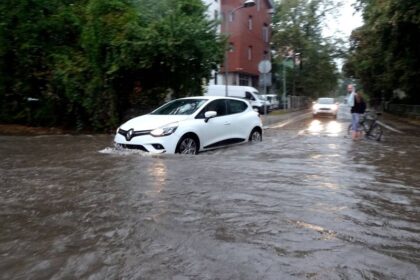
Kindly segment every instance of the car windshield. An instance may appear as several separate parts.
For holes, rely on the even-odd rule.
[[[265,97],[255,92],[254,92],[258,99],[266,101],[265,100],[267,99]]]
[[[170,102],[157,109],[150,114],[154,115],[191,115],[207,101],[207,99],[179,99]]]
[[[332,98],[319,98],[317,103],[320,104],[334,104],[334,99]]]

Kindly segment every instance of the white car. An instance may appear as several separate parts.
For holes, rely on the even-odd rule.
[[[337,119],[338,105],[337,103],[336,103],[334,98],[324,97],[321,98],[317,98],[319,99],[315,102],[314,101],[313,110],[313,117],[316,117],[320,115],[327,115],[332,116]]]
[[[247,101],[237,98],[209,96],[200,96],[177,99],[167,103],[150,113],[145,115],[134,118],[121,125],[117,130],[114,140],[116,148],[137,149],[152,153],[166,153],[197,154],[198,152],[232,144],[249,141],[262,141],[262,123],[257,112],[255,112]]]
[[[262,95],[269,103],[270,101],[270,109],[273,110],[278,109],[279,107],[279,100],[277,95],[275,94],[265,94],[267,95]]]

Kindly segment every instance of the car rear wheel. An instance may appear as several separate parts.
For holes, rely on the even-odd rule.
[[[254,128],[251,133],[249,137],[249,141],[252,142],[261,142],[262,140],[262,134],[260,130],[256,128]]]
[[[184,135],[179,141],[176,149],[176,153],[183,154],[190,154],[194,155],[198,154],[199,146],[197,139],[193,136],[191,135]]]

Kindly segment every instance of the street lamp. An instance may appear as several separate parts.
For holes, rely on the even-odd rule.
[[[234,13],[240,9],[244,8],[248,8],[252,7],[256,4],[254,0],[247,0],[242,4],[243,5],[236,8],[229,12],[228,10],[227,15],[225,18],[225,32],[228,38],[228,47],[226,50],[224,67],[225,73],[225,96],[228,96],[228,57],[230,49],[229,40],[229,35],[230,37],[229,30],[229,22],[232,17],[233,20],[233,17]]]

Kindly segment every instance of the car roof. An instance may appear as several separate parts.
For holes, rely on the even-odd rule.
[[[225,99],[229,99],[236,100],[247,101],[241,98],[232,97],[228,96],[227,97],[225,96],[189,96],[191,97],[187,97],[179,98],[180,99],[205,99],[210,100]]]

